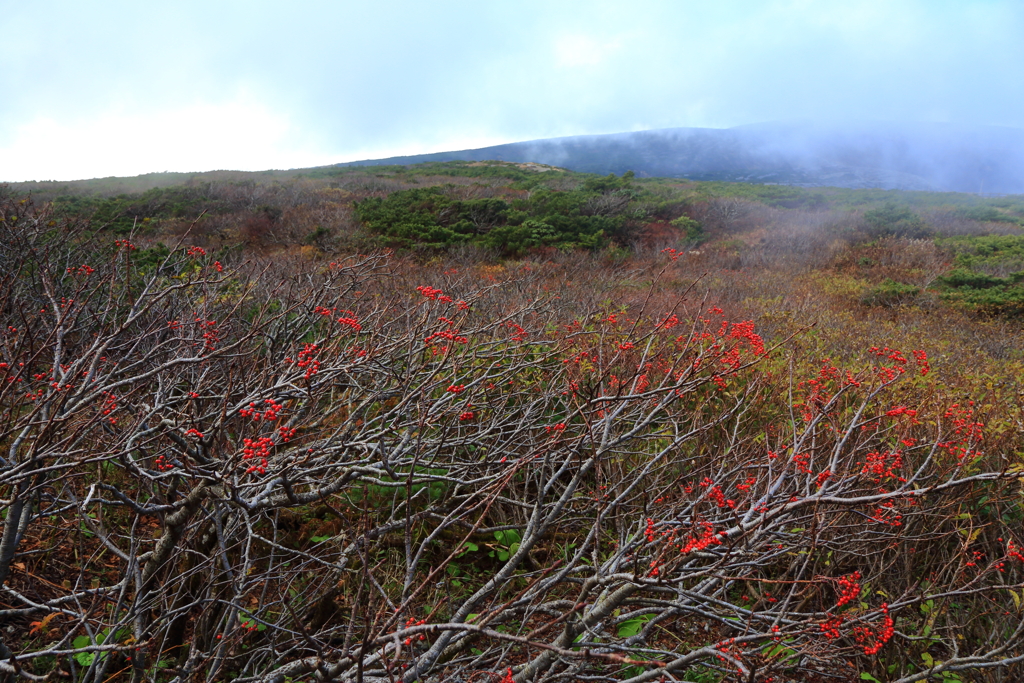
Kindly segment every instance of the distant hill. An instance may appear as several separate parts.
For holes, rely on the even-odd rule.
[[[443,160],[533,162],[584,172],[603,174],[633,170],[637,175],[811,186],[946,191],[1004,194],[1024,193],[1024,129],[946,124],[906,124],[884,123],[827,126],[809,123],[765,123],[727,129],[677,128],[637,132],[544,139],[468,150],[352,162],[340,166],[413,164]]]

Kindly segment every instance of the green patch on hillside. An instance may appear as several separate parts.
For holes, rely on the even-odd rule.
[[[987,235],[983,236],[966,236],[938,240],[939,245],[955,253],[955,269],[936,280],[937,285],[946,301],[986,314],[1017,316],[1024,314],[1024,235]]]
[[[93,229],[109,231],[115,234],[126,234],[143,227],[143,223],[151,220],[175,218],[194,219],[204,212],[212,214],[225,214],[245,208],[249,202],[245,187],[255,187],[254,183],[243,181],[232,185],[238,190],[228,197],[223,193],[213,193],[211,185],[190,185],[154,188],[138,194],[120,194],[110,197],[91,195],[64,195],[54,199],[54,206],[58,211],[86,218],[91,222]]]
[[[561,191],[544,188],[535,190],[526,198],[457,199],[446,187],[415,188],[393,192],[386,197],[371,197],[355,204],[356,214],[367,229],[382,236],[385,243],[391,247],[440,249],[459,244],[475,244],[493,249],[504,255],[515,255],[536,247],[597,249],[625,236],[633,203],[640,193],[631,183],[631,175],[620,178],[614,176],[586,178],[576,190]]]

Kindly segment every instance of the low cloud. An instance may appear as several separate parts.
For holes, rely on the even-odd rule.
[[[514,5],[448,0],[426,3],[403,0],[374,4],[297,0],[293,2],[209,3],[187,0],[171,5],[140,5],[117,0],[94,7],[66,0],[41,0],[13,8],[4,16],[11,36],[0,42],[0,180],[123,173],[180,168],[300,166],[381,156],[448,150],[547,137],[675,127],[728,127],[780,119],[925,121],[1024,127],[1024,83],[1016,71],[1024,61],[1024,6],[1016,0],[956,3],[915,0],[785,1],[714,3],[692,0],[639,0],[626,6],[618,2],[554,3],[526,0]]]
[[[305,166],[330,163],[334,157],[319,150],[304,139],[289,120],[263,103],[246,99],[217,103],[199,103],[182,106],[166,111],[133,111],[121,109],[74,120],[39,117],[17,127],[4,147],[0,149],[0,179],[42,180],[134,175],[157,171],[199,171],[216,169],[251,170]]]

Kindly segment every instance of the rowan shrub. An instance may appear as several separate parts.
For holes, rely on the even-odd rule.
[[[471,255],[422,263],[389,252],[317,260],[291,253],[227,260],[185,238],[157,252],[55,217],[48,209],[7,197],[0,208],[3,276],[0,280],[0,509],[4,511],[0,561],[3,672],[28,677],[64,675],[77,680],[482,680],[603,679],[639,681],[714,675],[716,680],[917,679],[1004,680],[1020,673],[1024,576],[1017,392],[1006,363],[965,344],[946,346],[966,319],[944,313],[921,332],[818,302],[814,287],[785,273],[723,268],[707,279],[707,257],[673,250],[645,258],[551,251],[540,258],[481,264]],[[1012,332],[977,327],[998,341]]]

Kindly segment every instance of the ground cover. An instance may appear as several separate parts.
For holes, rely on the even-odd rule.
[[[798,200],[790,207],[741,187],[443,168],[364,170],[261,183],[249,178],[118,198],[121,213],[101,213],[102,195],[46,203],[7,193],[1,211],[0,545],[4,672],[85,680],[1013,680],[1021,675],[1023,466],[1021,325],[1015,311],[969,301],[970,290],[1012,289],[1020,211],[1012,199]],[[577,216],[615,215],[619,231],[588,250],[541,243],[511,254],[486,243],[402,245],[382,252],[382,231],[360,220],[359,203],[417,189],[444,200],[431,208],[484,211],[475,235],[502,212],[550,207],[552,195]],[[807,190],[764,190],[792,203]]]

